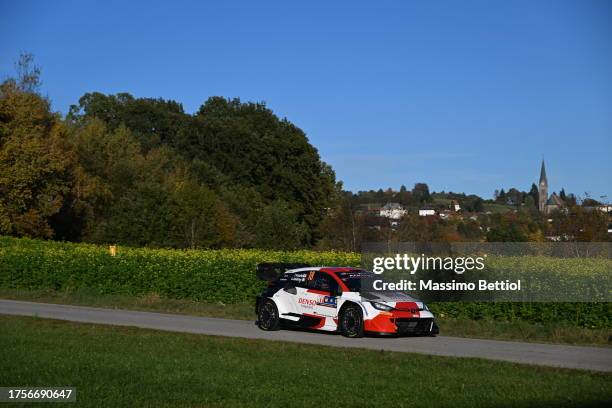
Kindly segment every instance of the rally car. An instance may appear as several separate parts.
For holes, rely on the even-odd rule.
[[[292,325],[304,328],[335,332],[339,332],[346,337],[361,337],[366,333],[393,335],[435,335],[440,332],[432,314],[424,303],[403,292],[366,290],[362,285],[366,281],[376,276],[372,272],[350,267],[317,267],[295,264],[260,264],[257,268],[257,276],[268,282],[268,286],[256,300],[257,325],[263,330],[271,331],[280,329],[282,325]]]

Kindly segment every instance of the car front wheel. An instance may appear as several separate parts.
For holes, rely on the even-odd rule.
[[[268,331],[272,331],[279,330],[280,326],[280,320],[278,310],[274,302],[269,299],[264,300],[259,308],[258,319],[257,325],[260,329]]]
[[[358,306],[354,305],[348,305],[342,312],[340,318],[340,331],[342,335],[346,337],[353,338],[363,337],[364,333],[364,327],[362,311]]]

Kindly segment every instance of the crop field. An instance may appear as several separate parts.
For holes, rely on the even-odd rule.
[[[93,289],[103,294],[125,294],[136,295],[155,293],[167,298],[207,301],[219,301],[231,303],[250,300],[262,290],[264,283],[257,279],[254,272],[257,264],[263,262],[298,262],[319,265],[359,265],[361,255],[354,253],[302,251],[285,252],[252,249],[184,250],[133,248],[120,247],[115,257],[111,256],[107,247],[91,245],[7,238],[0,239],[0,287],[37,289],[42,288],[58,289],[85,288]]]
[[[219,302],[230,304],[249,302],[260,292],[264,284],[255,277],[254,270],[259,262],[298,262],[316,265],[337,265],[360,266],[360,253],[293,251],[288,252],[251,249],[181,250],[120,247],[115,257],[110,255],[107,247],[92,245],[0,237],[0,289],[23,289],[32,290],[45,289],[67,292],[81,290],[104,295],[155,296],[170,299],[180,299],[204,302]],[[555,322],[593,329],[611,328],[612,307],[610,303],[547,303],[439,302],[429,305],[435,313],[451,318],[479,320],[484,319],[499,321],[523,321],[535,323]],[[579,274],[588,274],[594,277],[607,277],[612,269],[612,259],[571,259],[562,261],[553,258],[530,256],[494,260],[494,265],[517,270],[522,268],[531,272],[554,270],[559,276],[570,278]]]

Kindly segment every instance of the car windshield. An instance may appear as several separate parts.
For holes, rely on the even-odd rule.
[[[360,292],[362,288],[372,288],[372,281],[377,278],[379,279],[381,278],[374,274],[374,273],[362,270],[355,270],[347,272],[338,272],[337,275],[348,288],[351,292]]]

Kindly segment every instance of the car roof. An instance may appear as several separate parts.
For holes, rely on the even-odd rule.
[[[305,267],[301,268],[292,269],[285,271],[285,274],[288,274],[300,272],[317,271],[322,269],[322,267]]]
[[[360,268],[352,267],[338,267],[323,266],[319,267],[307,267],[292,269],[285,272],[287,274],[302,272],[316,271],[320,271],[334,274],[340,272],[348,272],[357,270],[361,270]]]
[[[325,267],[321,269],[321,270],[326,272],[336,274],[334,273],[345,272],[349,272],[358,270],[362,270],[360,268],[352,267]]]

